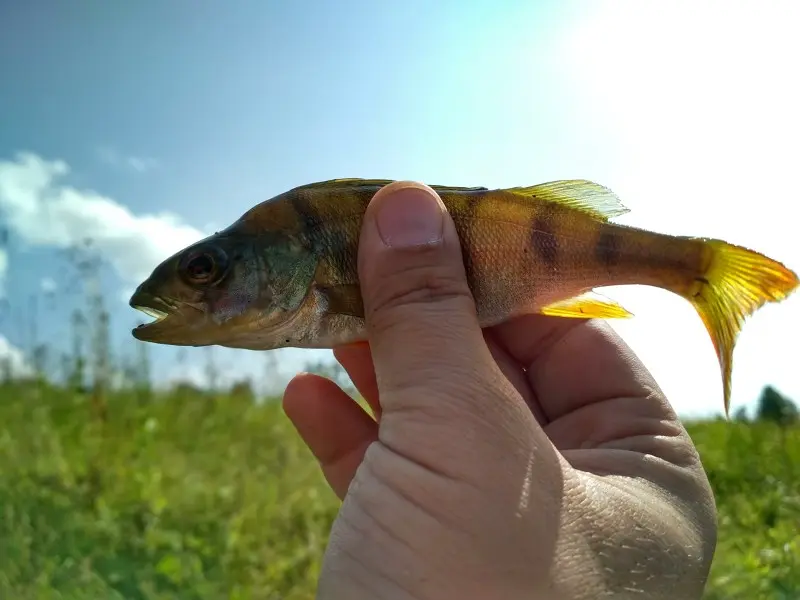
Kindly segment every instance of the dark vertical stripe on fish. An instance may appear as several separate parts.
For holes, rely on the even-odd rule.
[[[356,281],[357,273],[358,236],[349,234],[347,229],[330,227],[325,229],[326,246],[328,246],[327,259],[335,271],[336,281],[343,283],[352,283]]]
[[[477,217],[482,205],[486,200],[487,189],[458,192],[449,192],[457,197],[462,196],[464,204],[462,211],[455,211],[452,216],[458,228],[461,239],[463,260],[468,283],[477,305],[481,310],[486,295],[478,278],[473,252],[477,249],[473,246],[476,238],[475,229],[478,223]]]
[[[545,206],[537,209],[536,215],[532,222],[530,236],[530,243],[537,253],[539,258],[551,269],[555,269],[558,263],[559,247],[559,242],[554,225],[554,216],[553,211],[549,208]]]
[[[305,228],[309,231],[314,229],[321,223],[320,219],[312,205],[309,201],[307,192],[300,190],[291,195],[290,202],[293,208],[304,224]]]
[[[600,263],[610,269],[618,264],[620,257],[620,241],[617,233],[612,230],[604,229],[600,234],[595,246],[595,256]]]
[[[309,199],[308,191],[298,190],[293,193],[290,197],[290,203],[300,222],[302,222],[305,233],[305,244],[318,254],[320,250],[321,241],[317,234],[319,226],[322,221]]]
[[[468,223],[472,223],[481,204],[485,197],[485,191],[480,191],[478,192],[465,192],[466,200],[465,219]]]

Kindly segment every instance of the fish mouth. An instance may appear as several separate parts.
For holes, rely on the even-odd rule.
[[[137,339],[145,341],[151,340],[155,334],[163,330],[170,320],[175,318],[179,313],[178,306],[159,296],[153,295],[143,291],[139,290],[134,293],[129,302],[131,307],[153,318],[153,321],[146,323],[142,323],[132,330],[133,336]]]

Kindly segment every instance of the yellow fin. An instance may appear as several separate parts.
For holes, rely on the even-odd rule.
[[[782,264],[757,252],[719,240],[705,240],[713,255],[704,277],[697,279],[695,287],[686,294],[686,298],[692,303],[702,319],[715,347],[723,380],[724,404],[726,419],[729,415],[733,348],[738,335],[746,318],[767,302],[783,300],[798,287],[798,276]]]
[[[611,218],[630,212],[628,208],[623,205],[618,197],[609,189],[599,184],[586,180],[560,180],[531,186],[508,188],[506,191],[525,196],[535,197],[544,201],[557,203],[587,213],[604,222]]]
[[[592,292],[588,292],[575,297],[548,305],[539,309],[540,313],[545,315],[574,318],[629,318],[634,315],[617,303],[598,294]]]

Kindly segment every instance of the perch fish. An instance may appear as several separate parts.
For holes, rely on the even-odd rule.
[[[725,410],[728,414],[734,343],[745,319],[768,301],[781,301],[799,285],[797,275],[782,264],[755,251],[720,240],[667,235],[609,221],[629,211],[607,187],[587,180],[561,180],[525,187],[503,188],[431,186],[441,197],[453,219],[461,240],[466,271],[482,328],[528,312],[571,318],[625,318],[632,315],[622,306],[593,292],[596,287],[635,284],[659,287],[684,297],[695,307],[713,342],[721,369]],[[164,344],[200,346],[212,345],[259,350],[287,347],[328,348],[365,339],[364,314],[357,269],[357,249],[363,215],[371,197],[391,180],[339,179],[299,186],[258,204],[225,229],[187,247],[158,265],[131,297],[130,305],[156,319],[132,330],[137,340]]]

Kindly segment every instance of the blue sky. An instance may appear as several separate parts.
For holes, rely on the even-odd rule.
[[[38,338],[67,348],[70,311],[77,299],[64,291],[73,278],[61,255],[66,246],[90,234],[110,265],[103,284],[112,312],[116,351],[135,352],[129,330],[139,317],[125,302],[128,292],[161,258],[234,219],[257,202],[298,184],[335,177],[415,178],[430,183],[497,186],[528,184],[565,177],[591,178],[613,188],[632,211],[623,221],[672,233],[717,236],[757,248],[799,269],[800,259],[790,218],[796,192],[784,179],[797,170],[798,94],[785,75],[800,47],[792,37],[797,7],[774,4],[759,11],[728,7],[724,14],[706,5],[589,2],[520,2],[371,2],[83,3],[79,7],[50,3],[15,3],[0,7],[0,116],[0,217],[11,234],[2,283],[11,309],[0,321],[1,352],[26,347],[29,297],[47,287],[54,297],[38,309]],[[615,326],[641,355],[682,414],[720,412],[721,388],[716,358],[701,323],[687,303],[660,290],[632,288],[606,291],[638,316]],[[798,299],[766,309],[746,325],[735,356],[733,407],[751,402],[766,382],[800,399],[791,337],[800,334]],[[207,356],[202,349],[187,349],[180,364],[174,348],[150,346],[158,377],[201,376]],[[250,373],[261,376],[268,357],[261,353],[214,350],[227,377]],[[277,353],[285,378],[328,352],[282,351]]]

